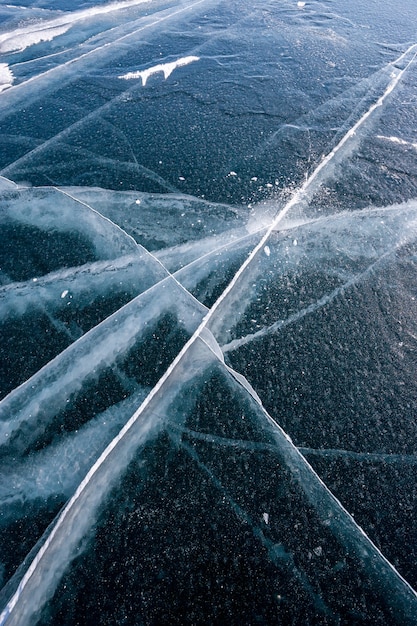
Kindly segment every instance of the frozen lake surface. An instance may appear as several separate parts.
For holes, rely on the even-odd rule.
[[[14,0],[0,5],[0,625],[323,624],[417,624],[417,35],[416,0],[354,1],[133,0],[105,1]]]

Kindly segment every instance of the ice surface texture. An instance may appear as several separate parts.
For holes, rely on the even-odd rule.
[[[0,395],[0,530],[1,624],[413,624],[417,623],[416,473],[417,228],[416,9],[411,1],[378,8],[363,3],[279,2],[140,0],[98,3],[45,1],[0,7]]]

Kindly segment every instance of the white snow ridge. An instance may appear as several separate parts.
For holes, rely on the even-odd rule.
[[[169,77],[176,68],[184,66],[196,61],[200,60],[200,58],[196,56],[186,56],[175,61],[153,66],[145,70],[127,73],[118,77],[122,79],[128,80],[141,78],[143,87],[145,86],[148,78],[152,75],[163,71],[165,81]]]

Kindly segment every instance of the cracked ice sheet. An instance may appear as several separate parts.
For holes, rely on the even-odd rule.
[[[227,361],[250,380],[267,409],[298,445],[318,448],[317,453],[307,457],[328,485],[386,555],[390,557],[410,583],[415,585],[415,552],[406,538],[416,533],[415,507],[417,494],[411,477],[416,469],[401,454],[416,459],[417,430],[413,416],[417,408],[415,375],[417,294],[414,279],[416,268],[416,204],[410,204],[328,218],[276,235],[270,243],[269,256],[261,254],[258,267],[253,267],[248,289],[229,304],[235,315],[241,305],[246,310],[235,325],[228,321],[237,338],[224,347]],[[333,461],[326,456],[326,448],[338,448],[362,453],[362,460],[348,455]],[[384,454],[384,463],[374,461],[374,453]],[[399,455],[395,467],[390,466],[390,455]]]
[[[249,202],[293,186],[303,178],[306,169],[318,162],[339,127],[347,120],[363,96],[352,88],[359,81],[368,79],[369,69],[355,61],[366,58],[377,67],[387,60],[378,48],[361,35],[341,42],[325,36],[318,29],[308,30],[311,21],[329,18],[328,26],[338,32],[343,26],[335,15],[328,16],[322,6],[314,7],[312,13],[268,3],[262,10],[244,7],[238,2],[228,4],[190,3],[187,10],[174,5],[162,15],[157,12],[148,18],[141,31],[140,19],[122,46],[110,39],[97,46],[100,64],[93,53],[66,67],[57,66],[57,83],[52,74],[4,93],[3,167],[14,180],[29,180],[35,184],[83,184],[157,192],[175,189],[219,201]],[[155,74],[146,85],[129,86],[116,77],[133,69],[139,71],[198,55],[201,61],[177,69],[166,82]],[[326,113],[316,119],[316,128],[302,127],[307,111],[312,115],[326,105]],[[349,65],[329,73],[327,58]],[[25,130],[26,145],[9,130],[16,127]],[[283,143],[271,144],[270,138],[283,131]],[[328,128],[329,110],[333,101],[335,110]],[[298,133],[288,133],[289,125],[300,126]],[[10,105],[22,93],[21,102]],[[288,90],[288,84],[294,85],[295,93]]]
[[[170,265],[185,265],[176,278],[203,302],[212,303],[257,240],[257,235],[251,236],[243,226],[245,212],[184,196],[148,196],[144,194],[100,190],[43,188],[39,189],[23,189],[2,195],[3,231],[10,230],[9,241],[2,258],[3,282],[26,278],[24,282],[13,282],[0,289],[0,310],[3,341],[1,349],[3,355],[0,379],[1,396],[5,395],[83,334],[154,283],[167,277],[167,271],[110,218],[117,221],[141,242],[166,245],[173,226],[182,215],[182,229],[176,228],[177,241],[190,242],[165,251],[164,262],[171,259]],[[40,263],[38,251],[41,239],[43,250],[48,249],[47,260]],[[202,236],[206,237],[193,246],[192,239]],[[85,263],[78,267],[67,267],[80,261]],[[76,247],[76,236],[85,237]],[[101,261],[104,252],[104,258],[114,256],[118,258]],[[100,208],[106,217],[97,212],[94,206]],[[153,217],[156,212],[161,213],[157,220]],[[24,245],[26,255],[19,254]],[[159,240],[152,239],[158,231]],[[49,342],[42,341],[46,333]],[[48,269],[54,271],[41,275]]]
[[[173,606],[177,615],[204,614],[221,621],[228,615],[261,614],[266,621],[288,614],[299,619],[348,619],[352,612],[360,611],[364,619],[395,620],[394,608],[404,620],[410,609],[407,587],[383,560],[376,571],[371,563],[381,557],[327,491],[289,441],[218,360],[205,342],[198,339],[139,409],[77,491],[35,560],[37,577],[28,577],[20,593],[31,593],[27,603],[21,596],[12,617],[24,623],[54,590],[63,559],[65,563],[83,536],[83,554],[70,566],[42,613],[42,623],[71,623],[87,615],[102,623],[101,596],[109,594],[106,581],[110,572],[118,581],[110,594],[119,610],[148,618],[149,610],[160,621],[166,621]],[[236,454],[225,453],[210,440],[213,433],[223,438],[265,443],[264,450],[255,445],[241,449],[237,443]],[[354,605],[347,605],[340,591],[348,583]],[[392,584],[391,606],[383,605],[387,580]],[[128,559],[133,539],[141,544],[141,553]],[[194,584],[185,597],[179,591],[186,589],[191,571]],[[111,564],[107,562],[109,554],[101,542],[112,543]],[[207,585],[215,592],[207,606]],[[140,585],[141,594],[134,593],[131,584]],[[379,591],[375,580],[382,580],[388,576]],[[274,591],[265,598],[265,585]],[[351,557],[352,545],[360,563]],[[126,575],[116,573],[118,562]],[[151,564],[155,575],[148,577]],[[322,582],[317,587],[318,571]],[[96,573],[91,579],[90,568]]]
[[[245,375],[260,395],[264,405],[299,445],[322,449],[326,447],[373,453],[415,454],[416,430],[412,415],[415,411],[414,351],[415,319],[415,204],[411,202],[407,205],[384,208],[382,216],[368,210],[318,220],[319,230],[314,234],[314,224],[308,238],[298,235],[309,230],[310,225],[304,225],[285,235],[273,233],[257,247],[257,253],[221,304],[223,310],[210,326],[223,342],[230,335],[232,339],[224,348],[232,365]],[[397,98],[403,99],[415,74],[412,58],[405,86],[393,79],[378,102],[382,113],[372,104],[353,133],[349,131],[323,164],[320,177],[320,165],[298,194],[282,210],[283,214],[302,207],[301,215],[334,213],[331,194],[319,208],[315,200],[329,180],[342,200],[344,186],[352,183],[349,171],[355,171],[356,187],[366,185],[367,170],[358,163],[372,144],[374,124],[390,128],[396,120]],[[395,511],[415,508],[415,492],[407,479],[409,468],[406,463],[385,487],[392,503],[390,516],[376,524],[370,513],[360,512],[365,528],[414,583],[413,567],[414,556],[401,540],[393,542],[390,524],[400,523]],[[327,478],[333,471],[331,483],[352,512],[361,509],[351,504],[354,497],[371,501],[372,479],[359,467],[360,484],[347,480],[342,470],[334,466],[327,473],[322,463],[319,471]],[[356,221],[339,237],[333,230],[330,245],[325,230],[340,219]],[[415,520],[405,514],[401,531],[404,535],[415,532]],[[392,153],[375,161],[382,170],[392,167]],[[380,176],[381,196],[389,198],[385,177]],[[404,161],[404,177],[412,181],[413,169]],[[342,160],[332,164],[340,149]],[[394,143],[402,148],[409,145],[399,141]],[[339,180],[343,182],[341,192],[336,188]],[[326,258],[329,251],[332,258],[330,267]],[[367,123],[375,111],[373,125]],[[394,219],[384,222],[389,212]],[[399,232],[393,226],[398,217]],[[375,503],[375,519],[380,507]],[[352,212],[353,199],[347,199]],[[310,262],[303,263],[304,253]],[[381,225],[386,233],[378,232]],[[380,181],[374,177],[376,187]]]
[[[0,289],[0,327],[3,340],[1,346],[0,388],[2,397],[26,380],[39,369],[86,332],[158,281],[166,278],[166,273],[138,249],[137,255],[124,256],[110,261],[87,264],[78,268],[53,273],[21,283],[13,283]]]
[[[138,247],[135,241],[109,220],[56,189],[52,188],[34,189],[29,188],[3,191],[0,195],[0,220],[3,238],[0,261],[1,265],[2,283],[25,280],[62,268],[80,265],[86,263],[137,252]],[[20,254],[23,247],[26,255]],[[41,247],[44,255],[38,254]]]
[[[46,363],[96,325],[157,282],[165,280],[168,274],[139,246],[136,254],[122,256],[112,260],[86,264],[77,268],[66,269],[24,282],[9,284],[0,289],[0,324],[3,340],[0,352],[3,356],[0,370],[1,392],[2,396],[24,381]],[[259,234],[254,236],[248,235],[228,245],[221,241],[219,247],[212,249],[214,241],[210,240],[210,250],[202,257],[197,259],[174,274],[174,278],[204,304],[210,305],[222,291],[230,278],[259,239]],[[175,259],[179,255],[176,248]],[[43,341],[46,333],[48,341]]]
[[[413,538],[416,531],[415,513],[417,497],[414,477],[417,463],[417,455],[390,455],[359,454],[341,450],[307,450],[303,452],[311,464],[335,495],[353,515],[355,519],[398,570],[415,588],[417,583],[415,563],[417,555]]]
[[[261,397],[266,407],[300,446],[343,448],[360,451],[415,454],[416,434],[414,420],[410,419],[415,403],[414,357],[415,345],[416,290],[414,285],[416,233],[416,205],[411,203],[403,206],[323,219],[272,237],[269,241],[270,255],[261,252],[256,263],[251,266],[247,282],[228,299],[227,308],[216,321],[227,320],[227,330],[234,339],[223,347],[234,368],[246,375]],[[222,328],[217,322],[216,332]]]
[[[336,185],[341,178],[340,172],[353,164],[359,180],[362,172],[356,161],[372,138],[381,119],[387,128],[397,121],[397,97],[402,99],[415,75],[414,46],[399,61],[400,73],[393,73],[380,96],[356,122],[282,210],[269,233],[258,246],[250,263],[235,281],[211,326],[235,367],[249,378],[266,406],[300,446],[342,448],[360,451],[403,453],[415,453],[416,433],[414,423],[409,417],[415,394],[413,344],[415,291],[412,281],[415,259],[415,202],[379,210],[371,209],[321,219],[283,234],[277,233],[281,215],[307,214],[320,215],[334,210],[325,203],[326,211],[317,210],[315,199],[331,180]],[[377,161],[380,166],[390,167],[390,159]],[[400,425],[391,418],[393,414],[400,416]],[[386,178],[382,176],[380,182],[383,188]]]
[[[150,0],[122,0],[75,10],[73,5],[66,11],[58,10],[55,2],[48,11],[32,7],[10,16],[3,23],[3,28],[0,34],[0,53],[11,62],[16,69],[18,85],[36,79],[42,80],[46,72],[52,80],[59,67],[64,77],[66,66],[73,64],[84,65],[85,59],[93,55],[98,63],[105,56],[106,48],[109,44],[117,47],[117,42],[127,37],[133,32],[152,23],[148,18]],[[173,3],[153,0],[151,13],[157,15],[174,4]]]
[[[45,19],[45,14],[39,13],[42,17],[34,23],[33,17],[25,23],[21,23],[18,28],[9,31],[0,35],[0,53],[15,52],[21,52],[29,47],[42,42],[48,42],[57,37],[65,33],[71,28],[79,22],[92,18],[96,21],[100,16],[142,4],[150,0],[124,0],[126,1],[116,2],[77,11],[73,11],[65,13],[59,12],[57,17],[53,18]]]
[[[312,602],[316,610],[327,615],[332,615],[332,608],[329,608],[323,597],[318,595],[314,590],[314,584],[311,583],[303,568],[300,569],[299,565],[285,545],[281,542],[272,545],[267,542],[268,554],[271,559],[285,565],[286,576],[290,573],[295,585],[298,589],[297,594],[307,595],[306,604],[306,611],[311,611],[310,607]],[[323,555],[323,546],[320,544],[312,548],[308,553],[312,555],[311,558],[320,557]],[[233,499],[229,499],[234,513],[238,512],[240,516],[246,519],[247,515],[236,504]],[[192,456],[196,461],[200,469],[207,473],[206,463],[201,463],[199,457],[191,450]],[[269,513],[264,511],[261,518],[266,525],[265,516],[267,514],[268,526],[273,523]],[[343,559],[336,564],[338,568],[344,569],[345,563]],[[212,477],[212,483],[221,487],[221,482]],[[224,433],[231,437],[237,437],[237,433]],[[382,608],[381,619],[385,619],[384,614],[384,610]],[[196,426],[192,425],[191,430],[195,430]],[[225,397],[226,393],[222,393],[220,397]],[[361,588],[363,589],[363,580],[361,580]],[[181,401],[179,406],[183,406],[183,401]],[[252,433],[251,437],[257,436]],[[160,409],[158,403],[158,414]],[[212,433],[212,428],[208,430]],[[252,596],[252,602],[255,602]],[[187,390],[187,398],[189,393]]]
[[[172,272],[175,265],[189,263],[218,245],[219,235],[225,233],[225,241],[234,239],[247,233],[247,223],[250,212],[246,207],[235,207],[228,204],[217,204],[180,193],[151,194],[135,191],[116,191],[87,187],[69,187],[62,190],[90,206],[119,225],[122,229],[133,237],[137,243],[145,246],[147,250],[156,251],[183,246],[175,252],[175,248],[171,254],[172,260],[169,268]],[[191,245],[194,241],[198,242],[193,253],[186,254],[186,245]],[[213,241],[206,247],[205,243],[200,241],[212,237]],[[164,264],[168,254],[164,254]]]
[[[79,481],[147,395],[200,322],[205,311],[173,278],[167,277],[120,309],[80,338],[0,402],[0,461],[4,478],[0,490],[3,526],[1,535],[13,541],[17,524],[21,525],[16,548],[10,552],[5,541],[1,548],[1,560],[4,565],[5,582],[15,570],[68,497],[72,495]],[[89,454],[82,453],[89,441]]]
[[[45,188],[4,191],[0,197],[0,219],[3,244],[0,255],[1,276],[0,307],[2,342],[1,346],[0,393],[1,398],[28,378],[81,335],[138,295],[168,275],[163,266],[119,227],[92,209],[56,189]]]
[[[386,126],[394,121],[396,88],[403,97],[401,77],[414,77],[414,46],[397,63],[401,68],[388,77],[382,93],[361,116],[282,209],[273,225],[223,299],[211,327],[238,370],[249,377],[266,405],[302,446],[320,447],[319,436],[323,445],[353,449],[363,445],[368,451],[401,451],[403,445],[414,450],[415,433],[413,423],[407,418],[409,397],[413,397],[412,356],[404,363],[402,338],[392,341],[404,324],[406,336],[414,336],[414,315],[406,313],[414,304],[414,291],[410,281],[413,274],[415,235],[415,204],[382,210],[382,215],[372,210],[322,219],[284,234],[276,233],[282,216],[320,214],[314,202],[326,184],[340,179],[339,170],[346,168],[362,153],[362,145],[373,137],[375,123],[382,118]],[[384,409],[388,394],[396,399],[405,431],[398,430]],[[357,424],[369,414],[368,439]],[[385,426],[375,434],[371,424],[382,418]],[[309,416],[310,429],[307,434],[306,420],[300,416],[304,413]],[[273,373],[272,377],[265,374],[265,359],[271,362],[267,370]],[[386,360],[387,347],[396,357]],[[297,415],[291,427],[290,408]],[[372,370],[378,383],[369,382]],[[286,380],[295,373],[292,384]],[[289,374],[276,375],[282,369]],[[375,394],[372,390],[377,383],[378,389]],[[265,356],[257,361],[259,352]],[[357,324],[360,311],[361,327]],[[347,409],[341,413],[341,403]],[[334,415],[329,424],[328,414]]]
[[[296,551],[293,547],[293,552],[288,549],[288,545],[289,541],[282,541],[274,542],[272,546],[266,542],[266,544],[261,544],[268,549],[268,556],[271,563],[274,567],[278,563],[284,563],[286,578],[288,578],[288,573],[290,573],[290,578],[294,583],[294,587],[297,591],[297,596],[303,596],[303,601],[302,606],[300,610],[305,611],[304,607],[308,607],[307,609],[307,613],[310,612],[310,616],[315,615],[314,611],[318,611],[317,612],[318,619],[321,619],[325,614],[330,620],[340,610],[339,608],[338,601],[333,600],[331,591],[325,598],[325,594],[317,595],[316,590],[315,584],[310,582],[312,577],[308,575],[308,567],[307,569],[303,560],[303,555],[300,556],[300,554],[297,550],[303,552],[303,537],[299,541],[301,542]],[[215,455],[216,467],[217,469],[215,474],[210,466],[210,459],[207,459],[201,450],[202,449],[198,449],[194,452],[190,447],[189,441],[185,441],[185,443],[181,444],[181,451],[185,451],[198,467],[199,471],[199,476],[202,472],[202,474],[208,476],[210,480],[210,486],[221,491],[222,487],[222,481],[224,474],[228,474],[228,472],[221,472],[221,462],[217,462],[218,456]],[[231,510],[234,515],[231,521],[231,524],[237,520],[235,519],[241,520],[240,519],[252,521],[249,509],[249,513],[245,510],[247,507],[247,503],[245,503],[244,498],[239,494],[240,497],[233,498],[229,496],[228,500],[229,506],[228,512]],[[239,176],[239,168],[235,166],[235,163],[231,163],[227,163],[228,167],[224,171],[228,173],[224,176],[227,180],[227,185],[232,184],[238,183],[237,192],[233,192],[239,194],[239,201],[241,201],[242,193],[242,181]],[[325,15],[325,11],[320,12],[315,10],[316,7],[313,7],[313,11],[297,11],[297,14],[301,17],[295,19],[305,19],[310,20],[309,24],[318,27],[320,24],[320,20],[324,18],[328,18],[330,16]],[[166,184],[166,188],[169,188],[173,181],[166,181],[158,172],[158,167],[152,169],[148,167],[141,170],[143,173],[146,169],[146,176],[154,182],[156,181],[162,184]],[[375,620],[386,621],[392,621],[391,617],[387,617],[385,611],[387,610],[384,608],[380,608],[379,604],[379,600],[376,601],[377,608],[373,607],[373,612],[370,618],[375,624]],[[307,550],[307,555],[311,555],[311,558],[324,556],[322,555],[326,553],[325,546],[323,546],[321,542],[315,542],[314,540],[312,548]],[[284,600],[280,607],[281,614],[287,610],[297,610],[297,604],[292,609],[288,609],[289,605],[285,603],[286,598],[291,598],[291,595],[289,594],[284,581],[284,590],[283,595],[277,593],[276,600],[280,602]],[[233,107],[227,106],[228,102],[224,107],[224,103],[221,103],[224,109],[225,107],[228,115],[233,114],[239,119],[239,126],[241,130],[241,118],[239,118],[239,114],[244,110],[247,110],[248,107]],[[262,522],[268,526],[272,525],[274,517],[269,510],[263,510],[267,507],[261,506],[262,512],[260,513]],[[164,401],[169,403],[169,399],[165,395],[161,403],[158,403],[156,407],[153,407],[154,410],[151,416],[153,420],[152,424],[156,427],[159,425],[155,422],[155,418],[161,415],[160,410],[158,409],[164,408]],[[136,515],[129,506],[127,509],[131,514],[127,514],[128,519],[126,523],[125,528],[129,528],[129,522],[133,522],[133,526],[135,521],[136,520],[131,518],[135,518],[140,517],[141,508],[138,509],[139,513]],[[108,162],[104,159],[98,160],[94,163],[100,162],[100,166],[104,165],[108,165],[109,169],[113,168],[114,169],[117,164],[117,159],[112,158]],[[91,158],[91,150],[90,152],[86,150],[83,154],[86,160],[82,163],[77,163],[80,172],[83,168],[85,163],[87,163],[89,158]],[[345,565],[342,557],[342,560],[337,562],[333,569],[333,573],[334,572],[344,571]],[[242,27],[245,23],[245,19],[244,21],[239,23],[239,28],[234,31],[239,33],[239,39],[245,44],[246,42],[245,37],[242,36]],[[183,171],[175,173],[178,174],[178,179],[181,183],[185,183],[190,184],[187,180],[188,180]],[[269,253],[268,259],[273,256],[273,246],[266,244],[264,248],[266,257],[267,255],[267,248]],[[188,370],[180,372],[179,380],[185,381],[190,374]],[[15,168],[17,173],[23,172],[23,174],[30,172],[30,169],[25,171],[25,167],[19,169],[21,165],[26,165],[22,162]],[[361,606],[356,605],[351,609],[355,612],[355,616],[362,611],[367,611]],[[164,563],[164,565],[158,572],[158,578],[163,580],[166,568]],[[293,493],[292,490],[288,489],[288,482],[284,480],[283,484],[284,486],[283,490],[286,494]],[[255,475],[257,471],[261,472],[261,469],[255,469],[259,466],[251,466],[251,470],[248,475],[252,476]],[[306,159],[303,164],[298,171],[300,173],[304,176],[305,170],[304,166],[307,159],[307,154],[310,158],[310,156],[307,150],[306,153]],[[199,364],[199,369],[203,369],[205,364],[207,364],[208,360],[207,354]],[[216,406],[216,399],[213,400],[210,395],[209,402],[209,408],[214,409]],[[341,525],[335,524],[335,526],[339,533],[339,540],[341,533],[343,536],[343,523],[339,524]],[[171,476],[176,477],[180,472],[176,472],[176,467],[175,463],[174,465],[167,465],[172,468],[172,472]],[[122,606],[121,611],[125,609],[126,596],[123,596],[120,600],[119,606]],[[182,403],[181,403],[179,411],[185,411],[187,407],[186,403],[182,397]],[[196,549],[195,547],[196,543],[191,543],[190,551],[196,553],[196,552],[200,546],[198,544]],[[266,10],[263,16],[268,18],[269,20],[273,19],[273,15]],[[373,590],[371,594],[368,598],[370,599],[372,597],[372,593],[378,594],[377,590],[378,586],[373,583]],[[256,525],[250,523],[249,526],[255,530],[250,532],[253,534],[257,535],[257,529]],[[88,132],[84,133],[80,132],[80,138],[82,137],[84,141],[85,139],[90,136]],[[182,491],[181,494],[177,499],[173,498],[175,504],[181,503],[182,499]],[[48,157],[48,150],[54,147],[53,144],[49,144],[48,148],[42,156]],[[227,70],[230,70],[233,66],[233,61],[229,59],[227,66]],[[68,150],[68,154],[71,154],[71,148],[78,147],[77,142],[75,141],[73,146],[69,146]],[[263,78],[267,75],[270,69],[269,67],[267,73],[264,68],[262,68],[263,72],[260,76]],[[288,458],[282,462],[277,461],[279,464],[284,466],[288,465]],[[154,507],[150,513],[152,520],[156,519],[155,518],[155,509]],[[270,606],[272,606],[272,611],[278,611],[277,605],[272,602]],[[365,588],[367,595],[368,591],[367,585],[364,582],[364,586],[361,587],[361,595]],[[353,542],[354,549],[358,550],[358,548],[361,544],[357,542]],[[97,487],[97,481],[92,485],[92,492],[96,494],[95,487]],[[46,171],[46,174],[50,173],[46,168],[42,170],[40,166],[38,174]],[[253,19],[253,24],[257,23],[258,28],[259,27],[259,23],[257,19],[258,16],[255,15],[255,19]],[[229,188],[224,187],[220,192],[220,195],[225,193],[225,190],[229,191]],[[310,511],[305,509],[306,508],[301,507],[300,511],[308,512],[308,516],[310,516]],[[194,423],[190,425],[195,427],[193,428],[188,428],[187,432],[195,430],[196,427]],[[309,167],[314,165],[314,157],[312,161],[308,160]],[[347,102],[351,104],[358,101],[356,100],[348,99]],[[310,483],[306,479],[303,483],[304,488]],[[53,149],[49,154],[50,162],[54,162],[50,155],[55,151]],[[266,568],[261,565],[261,569],[264,576],[265,574]],[[308,68],[308,72],[311,72],[311,74],[316,79],[315,73],[311,71],[311,68]],[[71,620],[71,613],[70,615],[67,610],[65,612],[69,620]],[[167,433],[170,435],[172,430],[176,432],[178,431],[178,423],[177,425],[177,429],[172,429]],[[176,543],[176,547],[179,552],[183,549]],[[182,528],[181,524],[181,520],[178,520],[177,527]],[[224,414],[224,408],[225,407],[221,407],[223,410],[218,412],[219,415]],[[291,509],[292,509],[291,504],[295,504],[291,499],[288,501]],[[331,39],[331,33],[325,33],[328,39]],[[174,379],[174,388],[176,384],[178,387],[178,379]],[[164,84],[164,88],[169,86],[170,82],[168,81]],[[305,60],[305,51],[305,47],[302,51],[302,55]],[[240,131],[239,136],[245,137],[245,133]],[[246,14],[246,24],[251,21]],[[173,391],[171,386],[169,388],[167,388],[171,390],[168,394],[172,392],[175,394],[175,388]],[[236,489],[236,485],[231,485],[230,490]],[[290,81],[282,81],[283,84],[291,84]],[[230,154],[235,154],[240,152],[231,150]],[[307,469],[307,476],[311,477],[310,470]],[[292,520],[291,516],[296,512],[291,510],[290,516],[290,520]],[[148,66],[150,62],[149,57],[146,61],[146,66]],[[306,102],[306,100],[300,97],[299,102]],[[367,620],[367,615],[364,613],[362,613],[363,618]],[[79,130],[85,131],[88,127],[88,123],[84,128]],[[234,433],[229,433],[229,439],[234,436]],[[271,9],[271,6],[267,5],[262,8]],[[340,38],[333,38],[338,40],[338,46],[341,43]],[[328,517],[324,516],[324,521],[329,522]],[[352,577],[349,569],[349,581],[351,581]],[[252,181],[253,176],[253,172],[251,172],[251,181],[255,183],[256,181]],[[252,114],[256,114],[256,109],[252,109]],[[104,131],[106,131],[112,126],[106,126]],[[55,172],[59,172],[59,166],[55,168]],[[54,615],[55,608],[52,608],[51,614]],[[137,67],[138,66],[136,58],[135,61],[134,66]],[[261,458],[260,464],[261,468],[263,465],[263,461]],[[248,78],[253,82],[253,77],[252,75]],[[230,93],[226,90],[220,90],[224,93]],[[114,141],[114,145],[121,145],[116,141]],[[241,419],[241,415],[237,414],[237,419]],[[143,434],[143,430],[139,426],[140,433]],[[252,438],[256,438],[256,434],[252,433]],[[255,601],[251,606],[258,606]],[[115,133],[112,137],[116,138],[118,133]],[[214,524],[216,525],[218,524],[217,519],[215,519]],[[237,174],[232,176],[229,176],[232,172]],[[303,139],[306,135],[306,133],[302,133]],[[65,531],[68,531],[68,526],[65,526]],[[183,68],[181,72],[185,71],[188,68]],[[92,134],[93,136],[96,129],[91,129],[93,130]],[[139,164],[135,164],[138,170],[140,169],[138,165]],[[206,493],[209,494],[209,488],[207,488]],[[242,507],[239,500],[243,500]],[[58,563],[54,563],[54,567],[58,566]],[[175,452],[169,457],[172,459]],[[94,519],[94,510],[91,517]],[[59,548],[59,547],[55,541],[54,545]],[[197,514],[195,514],[193,519],[197,518]],[[203,135],[206,136],[206,133],[204,129]],[[183,416],[184,415],[180,415],[180,422]],[[138,502],[134,497],[133,502]],[[176,610],[181,611],[181,606]],[[251,37],[249,41],[253,41],[253,37]],[[206,74],[204,77],[206,82],[207,82]],[[218,100],[215,100],[216,105],[217,107]],[[289,167],[292,167],[293,163],[290,163]],[[58,174],[58,178],[60,178],[62,174]],[[218,194],[219,194],[218,190],[213,190]],[[342,585],[342,589],[346,589],[346,587]],[[348,618],[352,617],[352,614],[349,614]],[[265,19],[264,26],[268,20]],[[218,159],[218,155],[216,152],[216,159]],[[107,574],[109,570],[110,572],[110,568],[107,568]],[[368,57],[365,55],[361,55],[365,58]],[[250,120],[251,125],[254,120]],[[129,134],[125,133],[125,138]],[[169,391],[165,387],[165,392]],[[408,595],[404,591],[404,596]],[[104,621],[107,616],[103,616]],[[275,461],[273,464],[276,469]],[[299,30],[296,35],[299,36]],[[218,73],[215,78],[218,79]],[[216,86],[218,92],[218,83]],[[134,94],[129,94],[128,93],[129,97]],[[253,104],[253,101],[250,101],[250,104]],[[54,158],[56,157],[56,153],[54,153]],[[98,181],[95,181],[95,184],[98,184]],[[239,571],[239,576],[241,575],[241,571]],[[257,549],[259,544],[256,543]],[[181,74],[182,78],[185,74]],[[263,81],[259,81],[260,85]],[[171,448],[169,448],[169,452],[171,452]],[[145,466],[145,471],[147,471],[146,468],[146,463]],[[218,610],[222,610],[221,606]],[[224,60],[220,59],[221,63]],[[180,69],[177,75],[179,76]],[[231,93],[235,90],[230,90]],[[154,106],[154,101],[151,105]],[[168,485],[172,484],[169,481]],[[82,520],[82,515],[79,519]],[[125,523],[125,518],[122,522]],[[359,566],[358,570],[362,569]],[[399,596],[403,595],[400,592]],[[245,614],[246,619],[248,614]],[[162,483],[162,490],[164,488]],[[181,82],[182,86],[185,85]],[[250,35],[254,35],[251,32]],[[345,54],[343,51],[343,57]],[[178,56],[174,57],[178,59]],[[332,140],[332,146],[334,143]],[[26,164],[29,162],[26,160]],[[71,539],[75,539],[72,536]],[[117,577],[117,571],[116,573],[116,579]],[[167,575],[166,578],[170,578]],[[271,585],[269,588],[273,588]],[[163,610],[160,607],[159,610]],[[211,114],[213,111],[212,107]],[[190,32],[193,30],[191,28]],[[264,34],[262,32],[262,37]],[[153,77],[156,79],[158,77]],[[135,93],[135,98],[137,95]],[[109,146],[111,143],[109,141]],[[268,181],[269,185],[271,183]],[[203,446],[201,444],[200,448]],[[292,452],[294,452],[291,447]],[[302,464],[301,466],[305,468]],[[304,474],[304,479],[306,476]],[[228,536],[226,532],[226,537]],[[247,536],[245,534],[245,539]],[[151,563],[153,561],[150,559]],[[37,608],[35,605],[35,610]],[[331,24],[334,25],[334,22]],[[273,50],[273,47],[270,49]],[[224,74],[227,75],[227,72]],[[118,112],[121,114],[121,111]],[[285,119],[288,121],[288,118]],[[52,166],[55,167],[55,164]],[[79,509],[82,510],[82,507]],[[391,588],[391,585],[388,586]],[[19,605],[22,606],[22,603]],[[281,607],[284,605],[284,608]],[[53,620],[53,617],[50,618]],[[228,44],[230,43],[228,40]],[[304,44],[306,43],[304,40]],[[295,175],[295,179],[297,178]],[[190,364],[188,361],[188,365]],[[132,565],[136,565],[135,563]],[[149,577],[147,580],[149,581]],[[145,428],[146,430],[146,423]],[[239,406],[240,409],[240,403]],[[201,437],[200,440],[201,443]],[[117,468],[117,462],[116,465]],[[245,563],[246,566],[246,560]],[[59,606],[58,609],[59,612]]]
[[[289,571],[292,580],[295,582],[291,583],[291,588],[295,587],[297,590],[297,595],[301,595],[306,600],[303,600],[303,605],[305,602],[305,608],[300,609],[303,611],[311,612],[313,604],[315,606],[314,611],[318,611],[319,614],[332,615],[335,609],[331,607],[329,608],[325,599],[314,590],[314,584],[311,583],[308,575],[305,571],[305,566],[300,568],[299,559],[294,557],[283,542],[279,541],[272,544],[267,540],[265,544],[267,549],[268,558],[272,560],[275,565],[278,563],[278,569],[282,569],[284,567],[286,579]],[[201,463],[198,456],[191,450],[191,456],[197,463],[200,470],[212,477],[211,480],[218,489],[222,487],[221,483],[218,479],[214,479],[206,463]],[[229,497],[228,499],[235,514],[238,513],[240,517],[244,519],[248,523],[251,521],[250,516],[235,503],[234,499]],[[314,559],[323,555],[323,545],[315,545],[308,553],[308,559]],[[271,516],[270,518],[270,513],[263,511],[261,516],[264,524],[267,514],[268,526],[274,522]],[[335,567],[343,570],[346,566],[343,556],[341,561],[338,560]],[[272,605],[264,609],[266,611],[274,611],[278,609]],[[22,474],[20,480],[23,481],[29,468],[26,468]],[[258,602],[252,595],[250,600],[252,604]],[[236,433],[224,433],[229,435],[229,438],[233,436],[236,437]],[[289,591],[288,591],[283,595],[288,599],[290,598]],[[180,407],[185,406],[183,399],[182,399],[179,405]],[[385,608],[381,608],[381,616],[384,614]],[[364,588],[363,580],[361,577],[361,588]],[[161,407],[158,402],[158,415]],[[255,527],[253,532],[257,535],[257,529]],[[290,509],[294,502],[289,502]],[[251,437],[256,437],[256,435],[252,432]],[[330,598],[330,604],[335,602]],[[157,610],[162,610],[161,607],[157,607]],[[225,392],[220,395],[225,397]],[[41,383],[40,388],[45,387]],[[57,609],[51,609],[53,613]],[[209,432],[213,432],[212,427]],[[329,596],[333,596],[331,592]],[[222,610],[220,606],[218,610]],[[336,612],[340,609],[336,608]],[[44,467],[41,463],[41,468]],[[201,362],[199,367],[201,368]],[[186,395],[188,396],[188,391]],[[280,521],[282,522],[282,517]],[[263,567],[261,562],[261,567]],[[253,568],[250,571],[252,572]]]

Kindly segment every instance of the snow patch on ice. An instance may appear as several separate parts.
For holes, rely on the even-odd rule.
[[[47,41],[51,41],[56,37],[65,33],[70,29],[71,25],[67,24],[62,26],[52,27],[47,26],[38,30],[29,30],[22,29],[22,33],[17,30],[0,36],[0,53],[15,52],[20,52],[33,45]],[[38,28],[41,26],[39,23]]]
[[[11,87],[14,81],[14,77],[12,72],[9,67],[7,63],[0,63],[0,93],[5,89]]]
[[[184,66],[196,61],[200,60],[200,57],[194,56],[186,56],[188,57],[183,57],[175,61],[162,64],[158,64],[149,68],[148,69],[134,72],[129,72],[118,77],[121,79],[128,80],[140,78],[142,81],[142,85],[145,86],[148,79],[151,75],[161,72],[163,72],[165,80],[169,77],[176,68]]]

